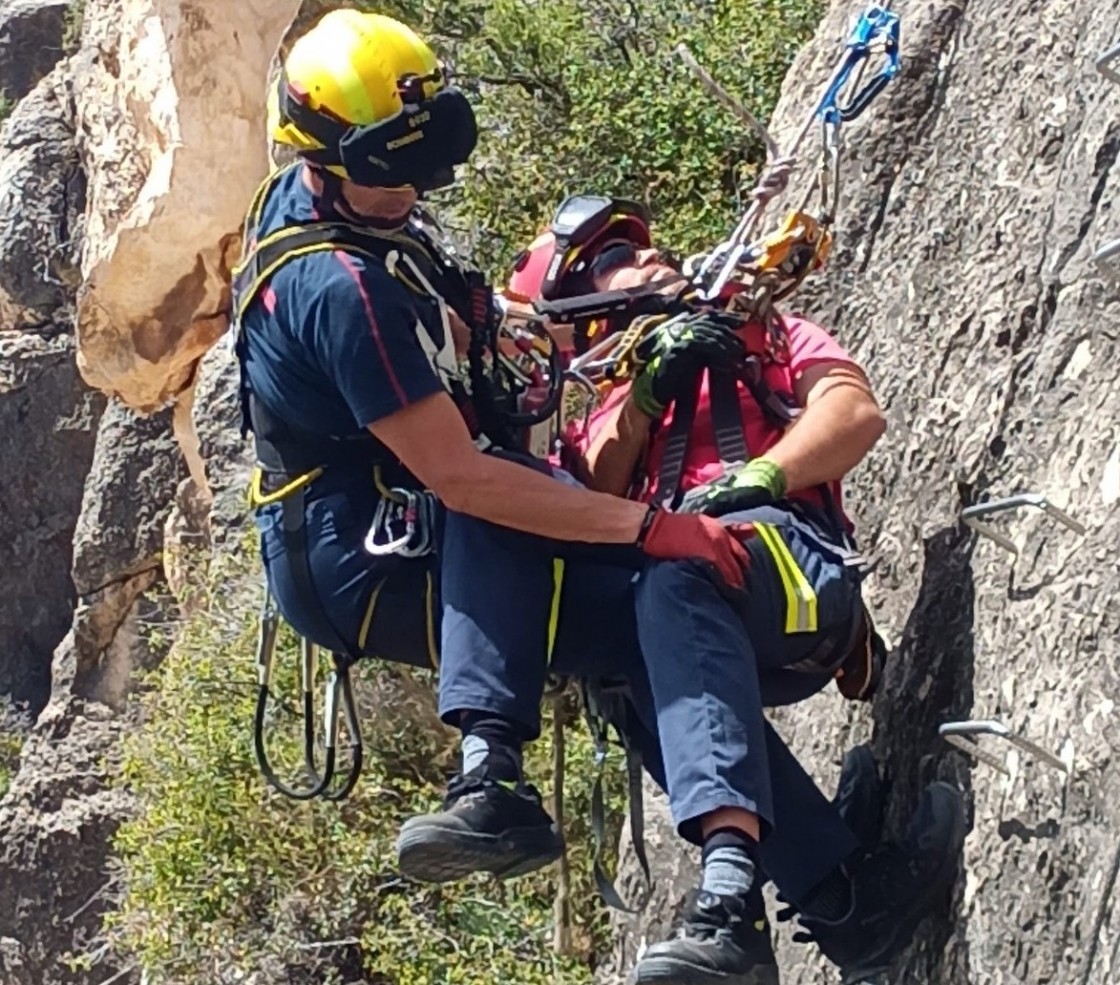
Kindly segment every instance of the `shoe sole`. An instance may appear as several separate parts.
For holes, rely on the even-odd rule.
[[[953,846],[953,850],[945,855],[945,860],[929,884],[929,889],[916,899],[918,904],[906,918],[897,925],[889,940],[880,950],[880,954],[891,956],[885,959],[869,959],[860,967],[843,970],[842,985],[857,985],[888,973],[895,959],[900,952],[899,941],[909,942],[917,928],[928,914],[928,904],[952,886],[958,867],[958,856],[967,832],[966,817],[962,798],[956,788],[947,783],[937,781],[929,786],[950,792],[958,804],[954,814],[954,823],[949,841]]]
[[[554,828],[543,832],[538,828],[512,828],[499,835],[452,829],[439,825],[406,823],[399,834],[397,845],[398,865],[403,875],[420,882],[445,883],[461,879],[478,872],[487,872],[500,879],[506,879],[527,874],[555,862],[564,854],[565,846]]]
[[[775,965],[754,967],[743,973],[731,974],[721,973],[711,969],[666,957],[654,957],[640,961],[632,977],[633,985],[732,985],[780,985],[779,971]]]

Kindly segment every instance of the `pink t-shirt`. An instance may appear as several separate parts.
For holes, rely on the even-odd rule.
[[[764,367],[763,378],[773,391],[793,395],[795,382],[810,368],[822,362],[858,365],[839,343],[824,329],[805,319],[794,316],[783,316],[788,335],[790,357],[788,363],[770,363]],[[705,372],[681,479],[681,490],[685,491],[719,477],[722,471],[712,423],[707,374]],[[766,418],[744,384],[740,382],[738,386],[744,433],[751,458],[762,455],[776,444],[784,432]],[[670,406],[653,437],[648,451],[646,471],[647,480],[638,498],[647,502],[655,493],[666,440],[672,426],[673,410]],[[625,398],[629,388],[629,384],[615,388],[600,408],[591,415],[587,432],[579,446],[584,449]],[[819,488],[790,492],[790,498],[798,498],[823,506]],[[840,483],[829,484],[837,507],[841,508]]]

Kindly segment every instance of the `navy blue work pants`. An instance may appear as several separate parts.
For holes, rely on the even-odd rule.
[[[699,842],[699,816],[717,807],[739,806],[760,814],[765,834],[758,857],[768,876],[795,903],[858,847],[858,841],[764,717],[763,706],[798,702],[826,685],[832,675],[787,669],[849,633],[859,605],[858,586],[838,555],[803,522],[784,510],[764,508],[725,518],[762,523],[766,535],[747,542],[752,561],[744,605],[732,605],[700,565],[693,562],[643,562],[618,549],[589,548],[532,537],[455,514],[447,514],[442,556],[443,620],[440,713],[451,724],[465,708],[495,712],[519,722],[525,739],[538,735],[540,698],[547,672],[592,679],[627,677],[632,707],[630,734],[654,780],[668,792],[673,815],[683,836]],[[554,611],[552,631],[530,614]]]
[[[781,670],[810,639],[755,638],[703,573],[690,562],[644,564],[636,551],[561,543],[518,533],[458,514],[446,513],[439,554],[419,559],[371,558],[362,545],[374,508],[366,489],[318,482],[305,510],[308,555],[317,598],[308,600],[297,592],[283,538],[279,505],[258,510],[262,555],[281,612],[299,633],[329,648],[341,637],[350,651],[417,666],[440,666],[440,714],[452,724],[465,709],[498,712],[518,723],[526,740],[538,735],[540,699],[547,672],[581,678],[626,677],[631,683],[632,735],[654,780],[668,791],[681,832],[695,840],[693,820],[706,803],[740,804],[757,810],[772,830],[762,843],[760,863],[793,903],[845,859],[855,846],[855,838],[762,715],[762,706],[799,700],[826,684],[828,678]],[[767,585],[763,558],[752,571],[750,602],[759,612],[781,604],[780,589]],[[709,626],[702,653],[693,632],[700,623]],[[722,730],[707,729],[708,702]],[[818,592],[818,617],[826,612],[828,592]],[[741,697],[729,701],[732,679]]]

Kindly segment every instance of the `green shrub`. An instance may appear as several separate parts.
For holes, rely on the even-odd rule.
[[[257,600],[235,586],[256,581],[248,572],[225,571],[196,600],[203,610],[186,622],[143,700],[146,723],[128,742],[121,777],[139,801],[137,816],[122,826],[115,840],[125,889],[119,911],[109,918],[107,936],[118,953],[138,962],[151,983],[215,979],[214,968],[249,970],[276,962],[298,981],[325,981],[356,972],[390,985],[509,981],[562,985],[589,982],[595,959],[605,945],[606,917],[592,890],[587,828],[590,750],[583,730],[572,731],[566,799],[574,900],[575,954],[562,958],[551,951],[553,872],[502,884],[480,879],[450,887],[426,887],[402,882],[395,870],[394,840],[402,818],[435,805],[447,774],[454,770],[455,734],[432,725],[432,681],[374,661],[363,665],[358,687],[368,758],[362,779],[351,798],[341,805],[291,802],[268,789],[257,773],[249,740],[255,689],[251,674]],[[279,691],[295,695],[295,640],[282,635]],[[289,717],[285,737],[272,743],[276,757],[289,765],[298,761],[298,719]],[[548,742],[532,749],[528,769],[547,785]]]
[[[81,42],[85,9],[85,0],[72,0],[65,12],[63,23],[62,51],[66,55],[71,55],[77,52]]]
[[[13,776],[18,768],[20,754],[22,746],[22,738],[16,734],[0,731],[0,799],[6,794]]]

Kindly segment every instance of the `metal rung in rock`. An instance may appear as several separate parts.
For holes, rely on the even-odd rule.
[[[1106,78],[1114,82],[1120,83],[1120,72],[1117,68],[1113,67],[1113,63],[1120,59],[1120,44],[1117,45],[1101,54],[1096,61],[1096,67],[1099,73]]]
[[[964,509],[961,514],[961,520],[978,534],[987,537],[1014,555],[1018,555],[1019,549],[1010,538],[992,528],[987,524],[980,522],[981,517],[1028,506],[1040,509],[1076,533],[1085,534],[1086,527],[1064,511],[1050,503],[1046,497],[1040,494],[1027,493],[975,505]]]
[[[1120,273],[1118,269],[1120,257],[1120,238],[1096,250],[1093,256],[1093,262],[1100,268],[1100,272],[1115,285],[1120,286]]]
[[[983,762],[1007,776],[1012,776],[1007,766],[994,755],[982,749],[977,741],[968,736],[991,735],[1004,739],[1064,773],[1069,773],[1069,766],[1063,759],[1024,737],[1018,735],[997,720],[970,720],[966,721],[945,723],[939,727],[939,733],[946,741],[979,761]]]

